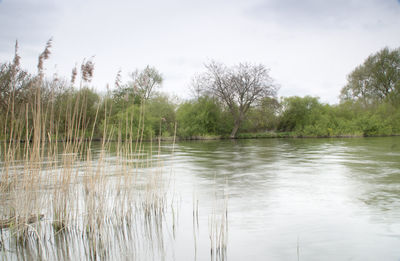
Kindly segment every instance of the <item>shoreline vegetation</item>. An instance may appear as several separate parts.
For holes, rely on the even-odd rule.
[[[266,138],[322,136],[369,136],[392,135],[400,133],[400,73],[389,66],[400,66],[400,51],[384,49],[371,57],[371,66],[368,61],[349,76],[349,84],[344,87],[342,103],[335,105],[322,104],[315,96],[276,98],[277,89],[268,75],[268,70],[262,65],[241,64],[229,67],[216,63],[209,64],[205,72],[195,82],[193,100],[180,101],[158,91],[162,83],[162,75],[154,68],[149,66],[131,73],[131,81],[121,83],[121,71],[117,74],[113,88],[102,96],[90,86],[94,71],[93,59],[85,59],[79,69],[74,67],[69,81],[58,76],[46,77],[44,64],[50,57],[52,43],[50,39],[39,57],[36,74],[31,74],[21,68],[17,41],[12,62],[0,63],[0,74],[0,147],[0,195],[2,199],[0,206],[0,258],[8,260],[106,260],[125,259],[128,255],[134,259],[147,260],[161,260],[165,258],[178,221],[179,202],[172,180],[174,173],[163,170],[161,141],[172,140],[172,146],[167,146],[173,155],[177,139]],[[228,229],[227,194],[218,199],[225,202],[220,213],[215,212],[209,219],[209,232],[211,244],[211,257],[216,254],[218,260],[225,260]],[[382,74],[381,69],[388,65],[389,69]],[[382,55],[385,64],[378,64]]]
[[[41,54],[42,60],[36,75],[30,74],[21,67],[17,43],[13,61],[0,64],[0,119],[1,125],[0,141],[20,141],[33,140],[34,125],[43,120],[48,133],[42,133],[42,140],[60,141],[78,139],[94,140],[100,141],[103,137],[105,124],[114,130],[107,139],[114,141],[120,140],[142,141],[160,138],[166,141],[175,135],[178,140],[223,139],[227,138],[334,137],[388,136],[400,134],[400,52],[400,48],[392,50],[385,48],[370,56],[348,76],[348,83],[342,88],[339,104],[327,104],[320,102],[318,97],[305,96],[277,97],[278,87],[268,75],[268,71],[264,66],[245,63],[230,67],[213,61],[205,67],[205,71],[194,78],[191,88],[192,98],[188,100],[182,100],[162,92],[163,75],[154,67],[148,66],[141,70],[135,70],[129,74],[130,80],[122,82],[122,71],[117,72],[113,86],[107,86],[107,93],[98,93],[90,83],[96,69],[93,59],[85,59],[79,68],[73,67],[70,81],[57,75],[49,76],[44,75],[43,61],[50,56],[50,46]],[[44,117],[34,119],[32,112],[36,110]],[[76,125],[73,133],[66,126],[72,122]]]
[[[124,104],[125,95],[120,103],[113,93],[102,97],[88,87],[93,76],[94,62],[85,59],[80,68],[80,83],[75,87],[78,69],[74,67],[70,83],[56,78],[47,80],[44,74],[44,64],[50,56],[51,39],[39,57],[38,74],[30,75],[20,68],[20,59],[16,42],[14,61],[0,65],[0,105],[2,109],[0,113],[0,157],[0,259],[9,260],[123,260],[128,257],[134,260],[163,260],[172,253],[170,248],[175,236],[179,217],[179,199],[173,183],[174,171],[164,169],[162,159],[161,136],[176,137],[176,123],[169,134],[164,126],[170,121],[160,117],[148,118],[151,110],[149,91],[161,82],[156,71],[149,67],[133,74],[136,83],[135,94],[136,103]],[[225,215],[214,214],[209,217],[211,251],[224,258],[226,250],[225,230],[215,232],[215,227],[225,226],[228,216],[225,204]],[[167,151],[173,155],[175,139],[173,139]],[[145,144],[146,138],[152,142]]]
[[[103,260],[124,259],[125,255],[138,259],[145,254],[147,249],[153,249],[153,259],[158,259],[165,255],[165,246],[168,241],[164,231],[176,223],[176,214],[175,201],[169,195],[174,192],[168,185],[171,177],[163,173],[159,150],[154,151],[143,144],[143,114],[136,115],[140,125],[138,129],[138,138],[133,141],[133,131],[129,131],[130,142],[122,143],[120,127],[116,129],[108,123],[110,112],[110,104],[106,102],[94,106],[94,114],[88,109],[91,99],[83,86],[89,83],[93,74],[93,64],[89,59],[81,65],[81,82],[79,86],[81,92],[74,92],[73,82],[78,70],[73,70],[71,84],[61,92],[53,88],[58,81],[46,82],[44,72],[44,63],[49,58],[52,41],[49,41],[39,58],[37,75],[29,76],[19,66],[18,44],[16,44],[14,61],[1,66],[0,80],[2,92],[1,106],[5,108],[1,113],[1,134],[4,140],[0,147],[0,195],[2,199],[0,206],[0,259],[11,260]],[[110,141],[115,132],[118,139],[115,153],[110,159]],[[95,152],[92,142],[101,137]],[[64,102],[64,106],[57,105],[58,100]],[[172,220],[172,225],[166,220]],[[95,137],[96,127],[98,132]]]
[[[143,139],[142,142],[147,143],[153,143],[158,141],[165,142],[195,141],[220,140],[231,140],[254,139],[280,139],[284,138],[299,139],[323,139],[330,138],[334,139],[349,138],[362,138],[385,137],[395,137],[400,136],[400,134],[380,135],[373,135],[369,136],[359,135],[348,135],[326,136],[310,136],[293,133],[265,132],[267,133],[240,133],[234,138],[227,136],[200,136],[188,137],[184,138],[171,136],[169,137],[155,137],[152,139]],[[95,139],[83,139],[82,142],[94,142],[101,143],[103,140],[99,138]],[[120,140],[122,141],[114,140],[107,140],[108,143],[128,142],[125,140]],[[25,139],[18,141],[11,141],[13,142],[26,143]],[[8,142],[10,141],[1,140],[0,143]],[[56,142],[60,143],[64,142],[64,140],[59,140]],[[49,141],[44,141],[45,143],[49,143]],[[80,140],[76,140],[77,142],[81,142]],[[28,142],[31,143],[32,141]]]
[[[150,143],[159,141],[166,142],[192,141],[213,140],[230,140],[253,139],[269,139],[282,138],[305,139],[314,138],[318,139],[331,138],[333,139],[338,138],[362,138],[385,137],[393,137],[400,136],[400,134],[393,134],[387,135],[383,134],[379,135],[372,135],[366,136],[361,134],[349,135],[323,136],[315,136],[309,135],[297,134],[293,132],[265,132],[263,133],[240,133],[234,138],[227,136],[214,136],[210,135],[204,136],[182,137],[171,136],[165,137],[155,137],[152,139],[143,139],[142,142]],[[71,141],[84,142],[96,142],[101,143],[103,140],[99,138],[90,139],[88,138],[81,140],[77,139]],[[111,143],[126,142],[128,141],[123,139],[121,141],[110,139],[106,141]],[[18,141],[12,141],[13,142],[26,143],[26,140],[20,140]],[[10,141],[0,140],[0,143],[9,142]],[[57,142],[61,143],[67,140],[59,140]],[[30,144],[34,141],[29,141]],[[49,140],[43,142],[49,142]]]

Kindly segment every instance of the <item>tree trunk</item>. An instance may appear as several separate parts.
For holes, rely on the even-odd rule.
[[[239,129],[242,122],[243,121],[245,112],[244,113],[241,105],[238,112],[233,111],[235,110],[233,108],[231,111],[232,115],[234,119],[234,126],[232,131],[230,135],[231,140],[232,139],[236,138],[236,136],[238,129]]]
[[[230,135],[230,138],[233,139],[236,137],[236,134],[240,126],[240,121],[235,121],[233,129]]]

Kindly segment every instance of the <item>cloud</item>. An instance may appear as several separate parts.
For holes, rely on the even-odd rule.
[[[0,39],[0,52],[10,52],[9,46],[13,46],[15,40],[23,43],[27,46],[44,45],[47,39],[51,37],[57,22],[59,14],[59,10],[54,1],[46,0],[41,1],[25,0],[14,0],[10,1],[1,2],[2,5],[0,9],[0,29],[2,36]]]
[[[256,4],[248,10],[248,15],[254,18],[278,24],[284,26],[294,28],[335,29],[346,29],[361,25],[370,29],[374,27],[380,27],[391,24],[394,20],[398,20],[400,9],[395,0],[339,0],[331,1],[309,0],[295,1],[297,0],[265,0]]]
[[[346,74],[370,54],[385,46],[398,47],[400,22],[400,6],[396,0],[333,0],[329,1],[313,0],[212,0],[194,1],[176,0],[164,1],[160,0],[138,1],[116,0],[112,3],[107,0],[73,0],[65,1],[43,0],[0,0],[0,60],[12,59],[15,40],[19,40],[23,65],[37,65],[37,56],[43,49],[45,42],[53,35],[54,41],[51,58],[46,65],[48,72],[57,64],[58,73],[68,77],[73,65],[95,54],[95,74],[93,85],[103,89],[106,82],[113,82],[117,71],[121,68],[124,74],[149,64],[156,67],[165,76],[164,91],[185,94],[192,75],[203,71],[205,62],[214,59],[230,65],[246,61],[264,64],[271,69],[271,74],[281,86],[280,95],[318,95],[332,102],[344,83]]]

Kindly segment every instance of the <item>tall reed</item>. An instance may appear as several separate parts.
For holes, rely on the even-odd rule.
[[[163,173],[163,165],[161,161],[161,139],[158,140],[158,149],[153,151],[152,144],[145,144],[143,140],[146,104],[142,101],[139,115],[127,114],[124,126],[132,126],[134,117],[138,117],[140,123],[136,133],[130,127],[124,143],[119,129],[108,123],[112,107],[104,98],[103,109],[98,103],[91,130],[87,116],[88,98],[84,92],[77,92],[77,96],[67,101],[64,110],[55,108],[56,85],[57,77],[50,85],[50,92],[46,93],[48,99],[44,101],[45,92],[43,88],[45,82],[44,65],[50,54],[52,43],[51,38],[40,55],[36,74],[29,90],[33,98],[20,106],[15,101],[15,76],[20,69],[19,65],[18,44],[16,45],[10,85],[11,93],[2,130],[3,141],[0,151],[2,157],[0,179],[0,193],[2,199],[0,205],[0,257],[7,259],[41,259],[45,260],[96,259],[126,259],[130,257],[141,259],[149,253],[161,260],[165,255],[165,237],[169,182]],[[92,60],[84,60],[80,69],[80,90],[90,83],[93,76],[94,64]],[[103,132],[100,144],[94,144],[93,139],[95,126],[102,123]],[[74,67],[68,89],[73,90],[78,72]],[[110,141],[116,134],[118,138],[116,144]],[[117,151],[111,152],[115,146]]]
[[[209,230],[210,246],[210,250],[211,260],[220,261],[227,260],[227,255],[228,233],[228,198],[226,193],[224,191],[224,196],[223,200],[218,201],[215,198],[215,204],[212,211],[211,215],[209,217]]]

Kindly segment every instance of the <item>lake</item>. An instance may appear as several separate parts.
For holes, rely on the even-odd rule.
[[[161,177],[162,182],[151,180],[158,194],[152,194],[163,206],[161,211],[151,203],[148,212],[140,207],[144,205],[142,200],[135,208],[136,212],[145,213],[132,219],[132,229],[127,221],[120,221],[124,228],[117,234],[119,221],[102,221],[102,228],[113,241],[101,246],[106,250],[103,259],[148,260],[367,260],[400,260],[400,137],[384,137],[380,138],[314,139],[263,139],[241,140],[183,141],[176,143],[146,144],[142,151],[143,157],[139,168],[134,172],[124,171],[134,175],[138,190],[143,192],[150,177]],[[36,243],[47,250],[41,257],[63,259],[88,257],[84,239],[62,244],[69,249],[67,255],[49,249],[57,248],[58,236],[47,236],[54,232],[42,225],[43,240]],[[112,199],[116,187],[119,165],[124,157],[111,148],[105,155],[103,161],[108,164],[102,172],[112,182],[99,189],[107,190],[104,207],[115,212]],[[2,255],[12,260],[35,256],[42,250],[26,251],[20,256],[11,253],[13,243],[4,243],[8,250],[2,249]],[[77,202],[74,209],[85,208],[85,188],[76,189]],[[91,161],[95,166],[101,150],[95,148]],[[73,241],[81,234],[74,232],[62,239]],[[77,174],[77,187],[84,179],[84,175]],[[82,211],[76,210],[76,220],[85,215]],[[125,209],[131,202],[125,200],[120,204]],[[45,216],[44,223],[52,212],[43,210]],[[150,194],[142,193],[139,197],[148,199]],[[78,225],[77,231],[85,230]]]
[[[228,141],[178,142],[174,159],[166,162],[173,167],[176,177],[177,187],[183,199],[181,212],[192,210],[192,194],[195,193],[199,203],[201,227],[206,227],[212,206],[215,201],[215,188],[226,192],[228,199],[228,231],[227,260],[400,260],[400,137],[386,138],[316,139],[269,139]],[[176,254],[178,260],[190,260],[193,247],[187,244],[191,239],[183,233],[177,237]],[[202,242],[198,252],[198,260],[206,260],[209,255],[208,230],[200,234]],[[190,221],[179,226],[184,231],[192,230]]]

